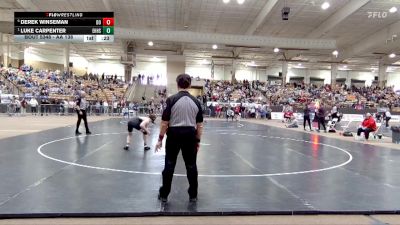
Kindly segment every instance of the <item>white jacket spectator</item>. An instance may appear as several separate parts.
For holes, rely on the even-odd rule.
[[[389,117],[390,119],[391,115],[391,114],[389,110],[385,112],[385,117]]]
[[[104,114],[108,114],[109,110],[109,106],[108,102],[105,101],[103,102]]]
[[[17,98],[15,101],[16,106],[17,110],[19,108],[21,108],[21,103]]]
[[[36,99],[34,98],[33,98],[29,101],[29,105],[32,107],[37,107],[38,105],[38,103]]]
[[[388,129],[389,125],[389,121],[391,120],[391,114],[389,110],[388,109],[385,113],[385,118],[386,124],[385,125]]]
[[[338,106],[333,106],[331,110],[331,114],[334,114],[338,112],[337,107]]]
[[[69,106],[68,108],[73,109],[75,108],[75,102],[74,101],[70,101],[68,102]]]

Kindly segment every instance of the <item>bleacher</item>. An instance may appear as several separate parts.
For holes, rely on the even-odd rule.
[[[41,89],[45,87],[49,94],[49,98],[52,100],[69,100],[74,99],[74,89],[80,90],[82,89],[87,92],[87,101],[110,101],[113,99],[113,95],[118,99],[122,99],[127,88],[127,84],[117,84],[94,80],[85,80],[80,77],[73,79],[69,78],[67,79],[62,79],[61,75],[51,72],[39,72],[28,73],[15,69],[10,69],[7,71],[2,71],[2,75],[6,77],[11,76],[12,77],[11,82],[20,89],[23,94],[38,95]],[[50,78],[52,75],[56,82]],[[11,75],[5,75],[9,72]]]

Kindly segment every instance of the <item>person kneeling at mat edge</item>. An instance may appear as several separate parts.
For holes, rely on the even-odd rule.
[[[360,136],[362,132],[364,132],[366,140],[368,140],[370,131],[371,132],[376,131],[377,127],[376,123],[374,119],[370,113],[367,113],[365,118],[360,127],[358,128],[357,132],[357,136]]]
[[[124,146],[124,150],[129,150],[129,146],[131,141],[133,128],[134,129],[138,130],[143,133],[144,149],[145,151],[150,150],[150,148],[147,144],[147,137],[150,133],[148,129],[150,122],[154,123],[157,117],[153,114],[151,114],[147,117],[136,117],[130,120],[127,125],[128,127],[127,143],[125,147]]]
[[[293,114],[292,117],[291,117],[289,122],[285,125],[287,128],[298,128],[299,126],[298,127],[298,122],[295,116]]]

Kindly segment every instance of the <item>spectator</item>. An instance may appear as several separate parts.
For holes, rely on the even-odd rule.
[[[287,124],[286,125],[287,128],[298,128],[299,126],[298,127],[298,122],[294,115],[292,115],[291,119],[290,117],[290,122]]]
[[[41,115],[42,117],[45,113],[47,117],[50,112],[50,107],[49,105],[50,103],[47,96],[41,96]]]
[[[68,114],[69,110],[69,104],[67,100],[65,99],[64,99],[61,104],[61,115],[63,115]]]
[[[218,104],[217,104],[215,110],[217,119],[218,117],[219,119],[221,115],[222,107]]]
[[[117,101],[114,101],[113,104],[113,116],[115,116],[119,115],[118,109],[118,105],[119,105]]]
[[[266,118],[269,120],[271,120],[272,116],[272,110],[270,106],[268,104],[266,107]]]
[[[334,105],[331,110],[331,117],[332,119],[337,118],[338,120],[339,123],[340,121],[339,122],[340,119],[338,114],[338,110],[336,105]]]
[[[21,114],[25,114],[26,112],[27,102],[24,97],[21,102]]]
[[[9,109],[9,114],[10,116],[15,114],[16,112],[16,98],[17,97],[13,96],[9,104],[9,107],[8,111]]]
[[[228,122],[229,118],[231,118],[233,122],[234,116],[234,111],[230,108],[228,108],[226,112],[226,117]]]
[[[104,101],[103,106],[104,110],[104,114],[108,114],[109,110],[109,105],[107,101]]]
[[[96,115],[99,115],[100,113],[100,108],[101,106],[99,101],[97,101],[95,105],[95,109]]]
[[[14,111],[18,114],[21,113],[21,103],[18,98],[15,98],[15,104],[16,110]]]
[[[307,121],[309,126],[311,132],[312,130],[310,117],[310,113],[311,111],[308,105],[306,103],[303,111],[304,122],[303,123],[304,131],[306,131],[306,125]]]
[[[32,115],[37,115],[37,109],[38,103],[35,97],[32,97],[30,101],[29,102],[30,107],[31,105],[31,109]]]
[[[385,113],[386,129],[387,128],[389,127],[389,122],[391,118],[391,114],[389,109],[387,109],[387,110]]]
[[[362,132],[365,134],[365,137],[367,141],[369,138],[369,133],[375,131],[376,131],[377,128],[376,123],[374,119],[371,115],[370,113],[367,113],[365,118],[361,125],[358,129],[357,134],[357,136],[360,136]]]
[[[317,112],[318,126],[318,132],[320,132],[321,126],[321,124],[323,128],[325,133],[327,132],[325,124],[325,120],[326,112],[324,106],[324,105],[322,102],[319,107]]]

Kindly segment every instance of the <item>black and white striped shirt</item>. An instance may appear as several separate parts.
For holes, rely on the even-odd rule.
[[[80,98],[77,100],[77,104],[75,105],[80,106],[78,107],[82,110],[86,110],[86,109],[88,106],[87,102],[85,98]]]
[[[169,121],[169,127],[196,127],[196,124],[203,122],[203,118],[201,106],[200,102],[186,91],[181,91],[176,94],[167,98],[166,103],[166,108],[163,113],[162,118],[163,121]]]

